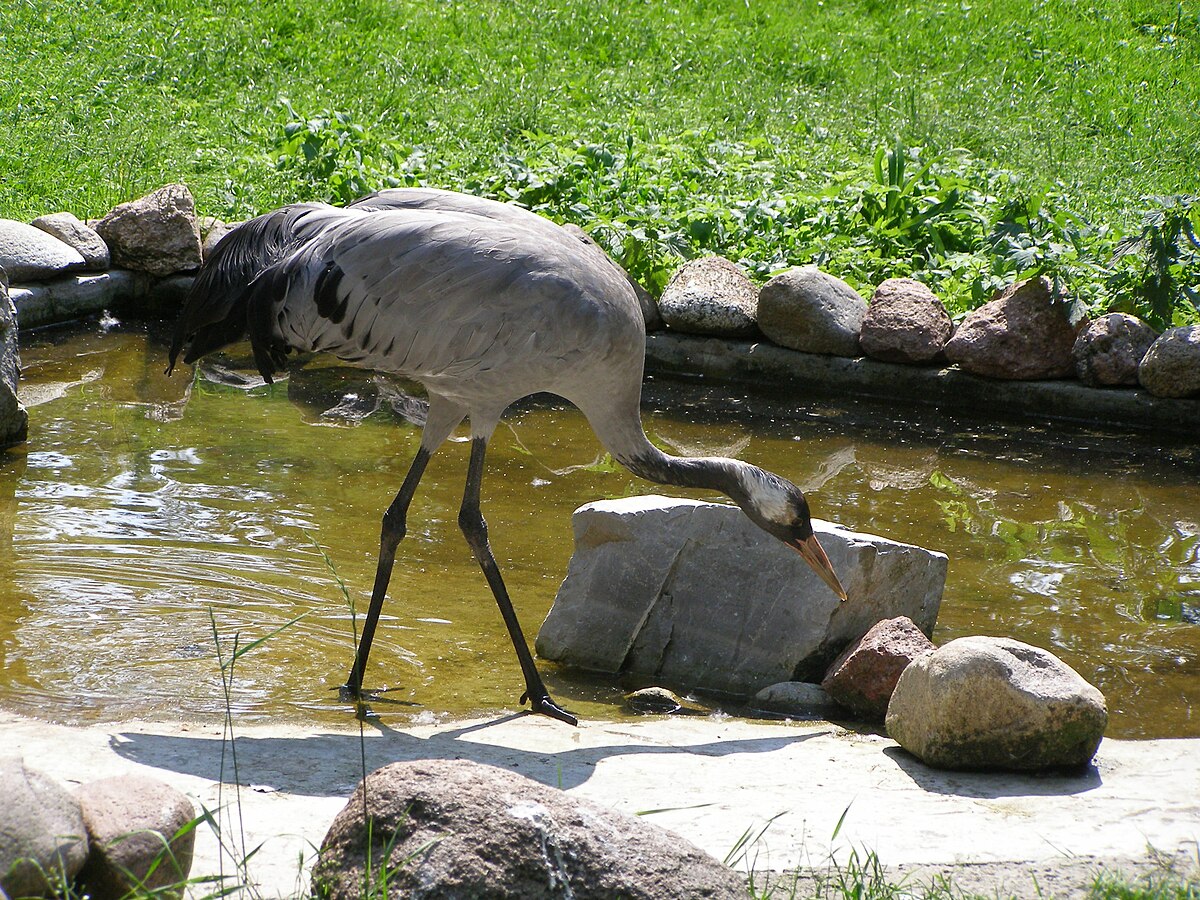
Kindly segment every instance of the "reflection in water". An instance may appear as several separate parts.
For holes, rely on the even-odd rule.
[[[163,345],[136,329],[39,336],[25,350],[25,392],[39,397],[27,447],[0,457],[0,705],[61,720],[150,716],[217,716],[224,709],[215,647],[243,646],[288,626],[239,660],[235,674],[234,710],[243,716],[345,722],[350,712],[337,693],[351,660],[353,634],[373,577],[380,517],[402,480],[418,442],[425,406],[409,385],[312,360],[288,382],[271,386],[247,381],[245,359],[206,361],[203,377],[163,377]],[[868,403],[813,404],[800,397],[747,396],[651,378],[646,397],[647,429],[658,444],[696,454],[736,454],[801,483],[818,517],[948,553],[951,568],[935,641],[977,633],[1007,635],[1051,649],[1106,692],[1112,713],[1111,736],[1200,734],[1200,478],[1200,455],[1191,443],[1032,424],[1008,428],[914,411],[910,420]],[[522,681],[494,604],[456,525],[468,450],[460,441],[438,452],[414,504],[366,686],[391,688],[375,711],[404,719],[513,709]],[[513,409],[493,441],[483,496],[495,549],[528,632],[534,632],[564,574],[571,549],[569,512],[593,499],[659,491],[611,463],[574,409],[538,397]],[[584,716],[621,716],[619,685],[545,667],[551,690]]]

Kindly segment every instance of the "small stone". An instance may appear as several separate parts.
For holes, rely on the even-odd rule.
[[[69,212],[60,212],[39,217],[32,222],[32,226],[49,234],[76,250],[84,260],[86,269],[92,271],[104,271],[110,267],[110,253],[108,247],[98,233]]]
[[[649,687],[627,693],[624,697],[625,705],[632,711],[639,714],[686,715],[710,715],[712,710],[680,697],[670,690],[660,687]]]
[[[877,287],[872,297],[860,331],[860,346],[867,356],[886,361],[904,363],[924,363],[935,359],[942,351],[953,330],[951,318],[938,298],[926,285],[909,278],[893,278],[885,281]]]
[[[227,234],[237,228],[240,223],[227,223],[214,217],[204,217],[198,220],[198,224],[202,240],[202,256],[204,260],[208,259],[222,238]]]
[[[1200,325],[1170,328],[1158,337],[1146,353],[1138,368],[1138,380],[1145,389],[1155,396],[1167,398],[1184,398],[1200,396]]]
[[[911,662],[934,649],[932,641],[907,617],[898,617],[877,622],[862,638],[852,644],[831,664],[821,686],[839,703],[869,721],[883,722],[895,686],[902,672]]]
[[[742,269],[733,262],[717,256],[709,256],[690,261],[679,268],[668,283],[657,305],[663,321],[669,327],[683,332],[732,336],[749,336],[756,333],[756,309],[758,292]]]
[[[136,888],[153,891],[180,886],[170,893],[179,895],[190,871],[195,839],[195,829],[184,829],[195,816],[194,805],[185,795],[157,779],[139,775],[123,775],[86,783],[76,790],[89,840],[88,859],[78,877],[94,900],[120,900]]]
[[[1103,694],[1048,651],[1007,638],[963,637],[952,641],[910,663],[901,674],[888,707],[886,725],[889,735],[908,751],[930,766],[947,769],[1024,771],[1082,767],[1092,759],[1100,743],[1108,718]]]
[[[781,346],[805,352],[855,358],[859,353],[859,336],[868,307],[865,301],[849,284],[812,266],[792,268],[769,280],[759,293],[758,310],[759,327],[771,341]]]
[[[1110,313],[1091,321],[1080,331],[1073,348],[1077,377],[1084,383],[1094,387],[1138,384],[1138,365],[1159,334],[1154,329],[1134,316],[1124,313]]]
[[[1068,319],[1062,300],[1057,297],[1048,278],[1041,276],[1005,288],[990,301],[967,315],[945,347],[946,358],[968,372],[985,377],[1014,380],[1036,380],[1068,377],[1075,373],[1073,350],[1078,330]]]
[[[26,223],[0,218],[0,267],[6,271],[10,283],[48,280],[85,265],[84,257],[76,250],[57,238],[40,229]]]
[[[187,187],[181,184],[170,184],[141,198],[118,206],[96,223],[95,229],[110,247],[113,265],[161,276],[198,269],[202,260],[202,248],[193,197]]]
[[[754,696],[751,706],[756,709],[772,712],[799,719],[835,719],[845,717],[846,709],[836,702],[821,685],[804,682],[788,681],[770,685],[762,689]]]

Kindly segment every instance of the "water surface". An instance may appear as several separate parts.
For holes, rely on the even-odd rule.
[[[23,395],[32,406],[29,443],[0,457],[0,706],[63,722],[223,715],[225,701],[218,660],[296,620],[236,661],[230,703],[242,718],[335,724],[351,718],[337,691],[350,664],[354,620],[347,598],[364,611],[373,577],[380,516],[399,487],[419,440],[419,404],[369,375],[312,363],[286,383],[248,388],[217,368],[165,377],[163,343],[142,326],[108,326],[31,334],[25,338]],[[861,402],[741,394],[734,390],[650,378],[644,411],[651,438],[676,452],[734,454],[787,476],[805,488],[817,517],[948,553],[951,564],[935,642],[970,634],[1006,635],[1051,649],[1106,693],[1111,714],[1110,737],[1200,736],[1200,460],[1200,452],[1187,440],[1030,424],[997,423]],[[514,710],[523,682],[494,603],[456,525],[469,447],[461,435],[433,459],[414,503],[366,679],[368,686],[392,688],[374,709],[397,722]],[[530,640],[548,609],[571,554],[570,512],[591,499],[656,492],[715,500],[710,494],[651,486],[610,463],[574,408],[540,397],[512,411],[492,442],[482,498],[496,555]],[[542,664],[552,694],[583,716],[619,716],[620,686]]]

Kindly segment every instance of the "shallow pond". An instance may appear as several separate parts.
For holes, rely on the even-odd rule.
[[[373,577],[379,518],[399,486],[419,441],[411,399],[366,374],[312,364],[288,382],[246,390],[229,371],[163,376],[164,343],[144,327],[109,324],[26,335],[22,392],[31,409],[30,441],[0,459],[0,706],[63,722],[223,714],[226,701],[217,659],[287,626],[237,659],[228,703],[241,718],[336,724],[352,716],[337,694],[351,659],[354,622],[346,596],[364,611]],[[734,454],[790,477],[807,490],[816,516],[947,553],[951,563],[935,641],[971,634],[1007,635],[1051,649],[1105,692],[1115,737],[1199,736],[1200,715],[1200,449],[1187,439],[1109,434],[1057,425],[1000,425],[866,403],[763,396],[651,378],[644,406],[648,433],[677,452]],[[456,526],[468,448],[461,439],[434,457],[414,504],[365,682],[393,688],[374,709],[396,722],[513,710],[522,687],[519,670],[490,594]],[[551,603],[571,553],[570,511],[596,498],[665,491],[611,465],[575,409],[542,397],[512,410],[492,441],[483,499],[493,544],[530,641]],[[620,716],[620,686],[542,664],[552,694],[584,717]]]

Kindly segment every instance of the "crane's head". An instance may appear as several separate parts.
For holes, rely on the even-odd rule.
[[[766,531],[800,554],[816,573],[842,601],[847,600],[847,595],[825,552],[814,533],[807,501],[800,489],[790,482],[772,473],[743,463],[739,468],[738,479],[742,488],[734,498],[749,518]]]

